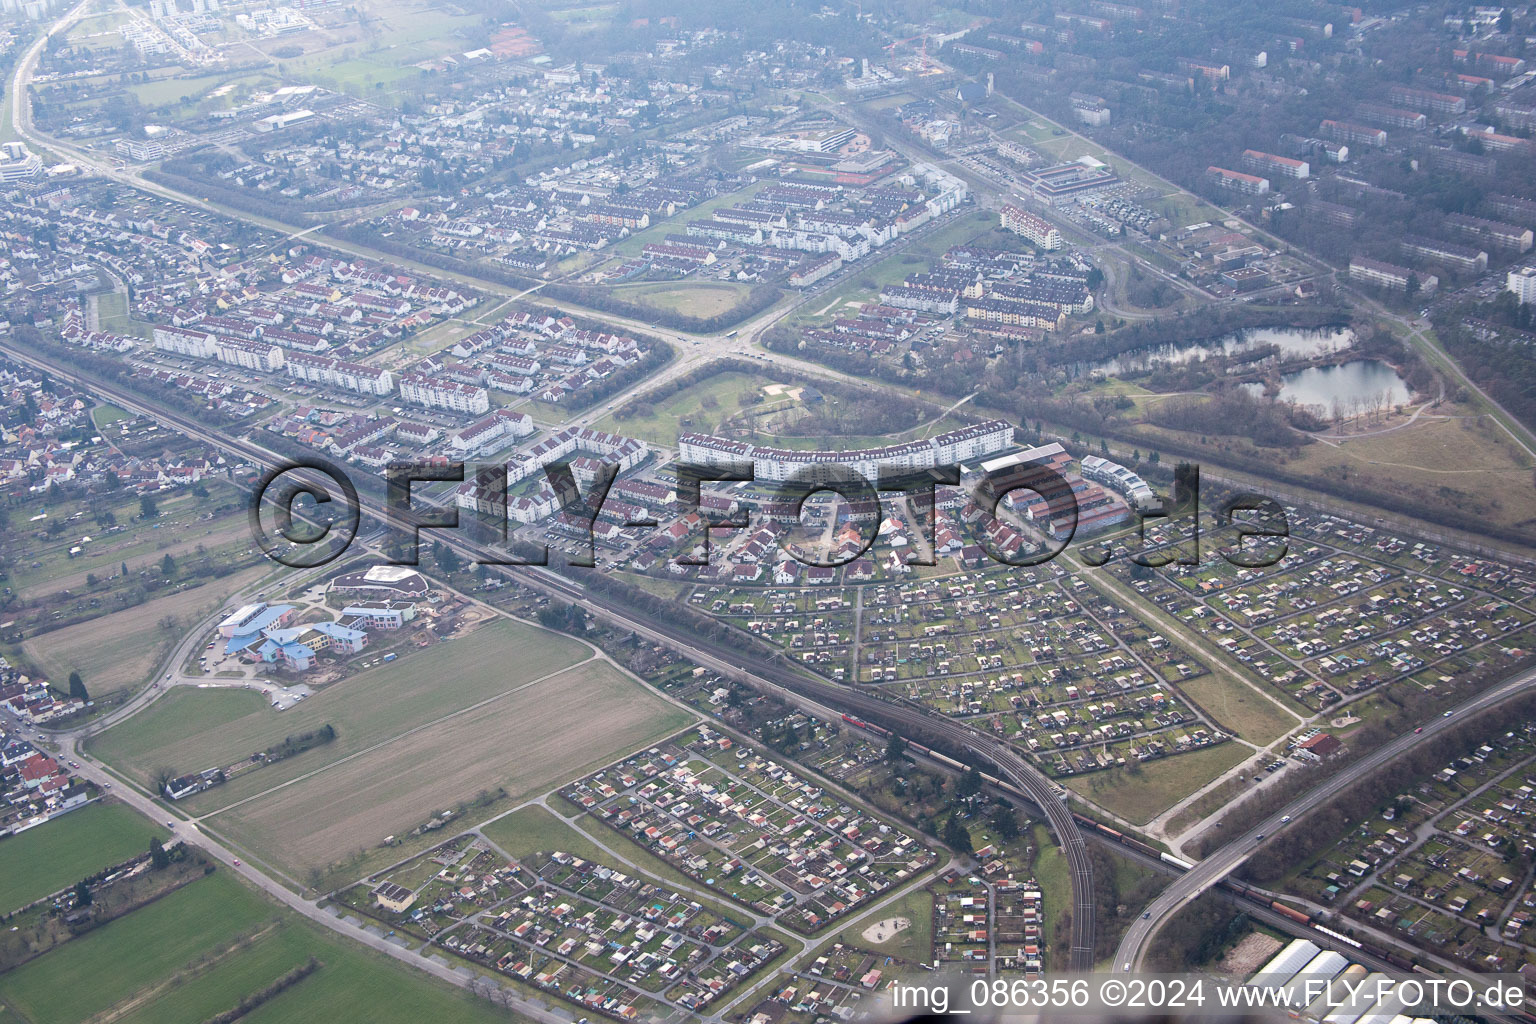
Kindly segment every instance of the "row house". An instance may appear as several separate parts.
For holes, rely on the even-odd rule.
[[[1467,103],[1464,97],[1398,85],[1389,89],[1389,101],[1400,107],[1448,116],[1464,114],[1467,109]]]
[[[843,261],[840,255],[834,252],[810,258],[795,268],[790,274],[788,282],[791,287],[801,288],[808,287],[842,269]]]
[[[1265,178],[1212,165],[1207,168],[1206,178],[1211,184],[1247,195],[1264,195],[1270,191],[1270,181]]]
[[[1065,327],[1066,315],[1058,307],[1032,302],[1002,298],[989,297],[980,299],[966,300],[965,313],[967,319],[1048,330],[1060,330]]]

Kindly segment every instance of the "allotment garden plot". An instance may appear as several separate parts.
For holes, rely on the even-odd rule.
[[[834,679],[845,680],[851,659],[852,679],[974,723],[1016,743],[1057,776],[1150,760],[1224,741],[1227,734],[1177,691],[1177,684],[1207,674],[1203,661],[1134,615],[1101,597],[1086,581],[1050,564],[1029,570],[991,568],[895,584],[867,586],[854,596],[804,588],[770,588],[737,596],[697,590],[692,600],[749,632],[786,648],[792,655]]]
[[[670,886],[641,876],[628,867],[603,864],[560,850],[539,851],[525,858],[512,858],[483,836],[466,834],[338,895],[338,902],[408,935],[587,1009],[622,1019],[689,1021],[750,979],[786,950],[779,940],[753,928],[751,921],[726,919]]]
[[[1289,889],[1376,929],[1410,938],[1415,945],[1473,962],[1521,963],[1536,960],[1536,943],[1528,930],[1536,916],[1536,886],[1526,865],[1536,804],[1536,727],[1527,722],[1517,729],[1500,732],[1463,756],[1447,761],[1438,771],[1392,795],[1371,815],[1355,823],[1331,846],[1289,880]]]
[[[1445,552],[1437,546],[1405,541],[1384,530],[1329,516],[1291,513],[1289,554],[1275,566],[1259,569],[1238,568],[1218,559],[1195,566],[1171,565],[1155,571],[1116,562],[1109,570],[1141,596],[1204,636],[1208,643],[1308,710],[1319,711],[1384,685],[1406,680],[1427,688],[1490,679],[1519,665],[1530,640],[1536,579],[1509,565]]]
[[[812,934],[933,865],[936,855],[912,835],[873,814],[850,805],[795,770],[702,726],[678,738],[618,763],[560,790],[565,798],[690,877],[802,934]]]

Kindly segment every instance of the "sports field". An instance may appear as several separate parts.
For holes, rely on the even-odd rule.
[[[399,738],[207,819],[210,825],[260,858],[295,873],[325,868],[485,791],[503,787],[513,800],[547,789],[683,727],[689,720],[687,713],[656,698],[604,661],[589,661],[449,719]]]
[[[224,872],[217,872],[56,949],[6,975],[0,986],[0,999],[16,1012],[0,1014],[0,1019],[22,1019],[37,1024],[77,1024],[90,1019],[126,1024],[197,1024],[233,1007],[313,956],[321,966],[241,1020],[258,1023],[364,1020],[380,1024],[413,1024],[424,1021],[476,1024],[508,1020],[508,1016],[465,992],[388,962],[383,956],[323,930],[272,903]]]
[[[241,690],[181,688],[89,742],[92,753],[147,786],[161,767],[183,773],[231,763],[293,735],[333,724],[337,740],[246,775],[186,803],[199,814],[263,791],[346,756],[354,754],[576,663],[588,652],[583,645],[560,635],[504,619],[482,626],[463,637],[402,654],[399,660],[368,670],[328,687],[287,712],[275,712],[255,693]]]
[[[147,851],[151,836],[166,837],[165,830],[121,804],[93,803],[23,832],[0,841],[0,915],[62,889],[99,870]]]

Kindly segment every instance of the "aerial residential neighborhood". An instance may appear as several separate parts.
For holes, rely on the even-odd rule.
[[[0,899],[0,1018],[43,1024],[291,1019],[792,1024],[1042,1012],[1052,992],[1118,1017],[1105,992],[1158,980],[1148,1011],[1169,1013],[1167,979],[1314,1024],[1516,1023],[1508,993],[1536,993],[1532,744],[1536,671],[1536,8],[1505,5],[1157,0],[763,3],[373,0],[254,5],[236,0],[29,0],[0,10]],[[1486,993],[1470,1006],[1426,995],[1425,977]]]

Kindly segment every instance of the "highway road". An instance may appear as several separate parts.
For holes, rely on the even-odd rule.
[[[1073,893],[1071,968],[1082,972],[1092,968],[1095,927],[1092,871],[1078,826],[1058,794],[1059,788],[1009,747],[961,723],[803,674],[800,669],[778,659],[744,669],[739,652],[678,634],[675,624],[619,603],[547,568],[528,566],[497,566],[498,571],[539,592],[599,613],[618,626],[639,632],[741,682],[762,689],[784,688],[811,698],[829,708],[855,715],[921,741],[962,761],[997,774],[1028,795],[1041,808],[1068,861]],[[0,342],[0,351],[22,363],[45,370],[57,378],[71,380],[129,410],[149,416],[189,436],[265,468],[286,464],[284,458],[254,443],[207,428],[191,418],[153,406],[130,392],[24,349],[7,339]],[[443,532],[438,539],[467,560],[495,561],[505,554],[468,542],[459,532]],[[360,511],[384,524],[389,522],[384,508],[365,496]]]
[[[1448,714],[1423,725],[1421,732],[1407,733],[1348,766],[1318,786],[1279,809],[1244,834],[1233,839],[1177,879],[1147,909],[1148,916],[1135,921],[1122,939],[1114,959],[1114,970],[1125,972],[1139,970],[1158,930],[1178,910],[1236,870],[1259,845],[1261,836],[1272,836],[1288,823],[1282,819],[1296,819],[1338,795],[1361,777],[1421,744],[1431,742],[1439,733],[1458,724],[1465,716],[1493,707],[1529,689],[1536,680],[1536,670],[1531,670],[1460,704]]]

